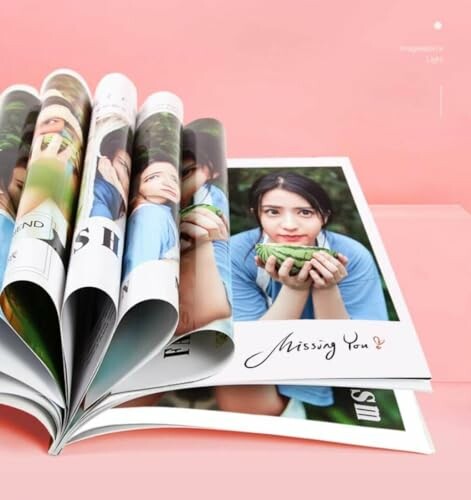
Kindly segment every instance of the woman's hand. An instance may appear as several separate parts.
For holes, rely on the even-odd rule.
[[[58,134],[49,134],[49,135],[37,138],[34,142],[31,155],[32,161],[44,159],[53,158],[64,164],[71,158],[73,152],[70,144],[60,152],[59,151],[62,145],[62,136]],[[42,149],[43,143],[43,139],[50,136],[50,140],[44,149]]]
[[[338,253],[336,258],[326,252],[319,251],[314,253],[310,262],[312,267],[308,274],[312,280],[312,286],[316,289],[327,289],[336,285],[348,275],[346,268],[348,262],[348,258],[342,254]]]
[[[197,207],[187,214],[183,216],[180,222],[180,232],[182,236],[181,243],[181,249],[185,250],[204,242],[219,240],[228,240],[229,237],[228,224],[225,217],[218,215],[204,207]]]
[[[310,274],[312,266],[310,261],[305,262],[298,274],[294,275],[289,275],[294,263],[294,259],[290,258],[285,259],[279,268],[280,269],[276,269],[276,265],[277,261],[276,257],[272,255],[267,260],[265,264],[264,264],[257,255],[255,259],[258,266],[263,268],[270,276],[273,279],[294,290],[307,290],[312,286],[313,282]]]
[[[64,182],[74,186],[74,175],[70,179],[67,173],[67,163],[73,153],[72,146],[69,145],[62,150],[63,144],[62,136],[56,133],[36,137],[32,145],[31,160],[28,169],[27,183],[21,197],[16,217],[20,218],[31,212],[47,199],[53,200],[62,212],[65,219],[69,220],[71,213],[68,203],[64,196],[63,187]],[[44,139],[49,138],[49,142],[43,147]]]

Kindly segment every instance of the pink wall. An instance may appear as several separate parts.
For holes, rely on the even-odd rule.
[[[123,71],[137,83],[141,102],[149,92],[165,88],[177,92],[186,102],[186,120],[205,115],[219,116],[228,129],[228,143],[230,156],[346,155],[351,156],[370,203],[459,203],[471,211],[471,149],[467,141],[471,127],[471,92],[469,8],[466,1],[419,0],[391,2],[372,0],[358,2],[310,0],[285,2],[240,0],[234,4],[224,1],[149,1],[133,2],[129,0],[66,2],[51,0],[43,5],[31,0],[18,0],[2,5],[0,47],[3,63],[0,73],[0,88],[19,81],[38,86],[49,69],[68,65],[82,73],[93,88],[106,71]]]

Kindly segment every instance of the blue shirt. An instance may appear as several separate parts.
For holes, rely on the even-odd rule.
[[[136,266],[145,262],[167,258],[179,259],[179,236],[174,218],[170,207],[165,205],[153,204],[152,203],[139,205],[130,215],[127,223],[126,234],[126,241],[123,262],[123,281]]]
[[[351,319],[366,320],[387,320],[388,316],[380,278],[373,258],[370,253],[361,243],[347,236],[329,231],[324,231],[324,235],[331,249],[341,253],[348,257],[349,261],[347,267],[348,275],[338,285],[345,307]],[[275,299],[281,288],[281,284],[269,278],[266,288],[262,289],[257,283],[257,274],[258,268],[255,263],[255,244],[261,241],[259,228],[237,234],[230,239],[231,251],[233,297],[234,301],[233,308],[234,319],[239,321],[256,320],[263,316],[268,309],[270,302]],[[311,299],[309,296],[300,319],[315,319],[315,313]]]
[[[115,186],[105,180],[101,173],[97,170],[94,183],[94,192],[93,205],[90,213],[90,217],[97,216],[101,216],[113,220],[118,219],[123,205],[123,200],[121,195]]]
[[[196,191],[193,197],[192,204],[208,204],[219,208],[225,216],[227,221],[229,221],[229,205],[227,195],[218,187],[210,183],[206,183]],[[228,241],[218,240],[212,242],[216,261],[216,265],[220,276],[224,284],[229,301],[232,302],[231,291],[230,251]]]
[[[7,214],[0,210],[0,291],[2,287],[5,269],[7,264],[7,260],[10,248],[11,241],[13,236],[14,226],[14,222],[12,218]]]
[[[229,208],[228,199],[226,195],[220,188],[213,184],[205,183],[197,190],[193,196],[192,203],[195,204],[207,204],[215,206],[223,211],[224,215],[229,219]]]
[[[323,235],[330,249],[346,255],[349,260],[347,267],[348,275],[338,285],[346,309],[351,319],[368,320],[388,320],[387,311],[379,274],[370,252],[359,242],[344,235],[324,230]],[[264,272],[255,264],[255,244],[261,241],[261,233],[258,228],[240,233],[230,239],[231,251],[233,298],[233,311],[234,319],[239,321],[256,320],[265,314],[270,304],[277,297],[282,285],[268,277],[264,284],[257,283],[257,276]],[[333,390],[329,387],[282,385],[277,388],[281,395],[293,398],[318,406],[331,406],[334,402]],[[315,314],[311,297],[309,296],[300,319],[315,319]]]

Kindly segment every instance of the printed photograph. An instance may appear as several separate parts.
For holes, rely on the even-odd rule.
[[[214,119],[206,118],[191,122],[183,129],[181,179],[182,192],[180,216],[181,271],[180,280],[182,292],[180,302],[180,322],[177,328],[177,336],[201,328],[214,321],[228,319],[231,315],[231,297],[229,249],[228,245],[229,233],[229,207],[227,193],[227,173],[224,130],[221,123]]]
[[[123,123],[123,120],[116,116],[112,116],[97,122],[96,129],[96,134],[103,134],[98,147],[96,162],[96,168],[93,186],[93,201],[89,216],[91,217],[100,216],[115,221],[126,215],[129,191],[132,149],[133,145],[133,132],[130,126]]]
[[[399,430],[405,430],[398,404],[392,390],[348,388],[338,388],[328,389],[312,386],[306,387],[311,395],[317,391],[318,396],[317,401],[306,402],[296,398],[283,395],[275,385],[246,385],[244,386],[230,386],[195,388],[172,391],[147,396],[124,403],[121,407],[142,406],[154,406],[225,411],[267,416],[274,416],[335,423],[358,426]]]
[[[385,283],[376,263],[375,256],[348,184],[341,167],[303,167],[299,168],[235,168],[229,170],[229,179],[231,207],[231,237],[230,241],[232,266],[233,316],[235,321],[248,321],[252,320],[341,319],[397,321],[398,317]]]
[[[88,130],[90,113],[90,101],[88,91],[80,79],[66,73],[56,73],[48,79],[41,95],[42,103],[36,122],[23,190],[18,207],[13,239],[27,237],[43,241],[57,253],[66,269],[68,257],[68,248],[72,234],[72,226],[79,187],[85,138]],[[57,309],[47,293],[43,293],[37,286],[25,280],[10,283],[1,296],[1,306],[5,317],[12,327],[42,361],[60,385],[63,383],[62,357],[59,325],[57,319]],[[44,263],[40,260],[31,264],[41,269]]]
[[[0,237],[0,289],[1,289],[16,217],[18,207],[26,176],[26,169],[34,132],[34,128],[40,107],[40,101],[36,96],[23,90],[12,90],[1,96],[0,109]]]
[[[138,127],[135,138],[127,226],[123,265],[122,281],[126,280],[130,273],[139,265],[154,260],[170,259],[178,261],[180,256],[177,217],[180,201],[180,182],[179,178],[180,158],[181,124],[177,117],[170,113],[160,112],[150,116]]]
[[[18,209],[18,218],[20,222],[18,232],[31,237],[37,237],[52,246],[64,262],[66,261],[66,249],[71,233],[75,207],[78,196],[84,144],[89,123],[90,103],[87,91],[79,80],[68,74],[57,74],[50,79],[42,96],[43,103],[37,120],[24,190]],[[40,223],[33,225],[31,220],[40,217]],[[43,231],[38,231],[38,226],[43,227]]]

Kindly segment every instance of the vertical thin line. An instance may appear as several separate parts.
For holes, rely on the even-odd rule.
[[[439,92],[439,115],[441,119],[443,115],[443,85],[440,85]]]

